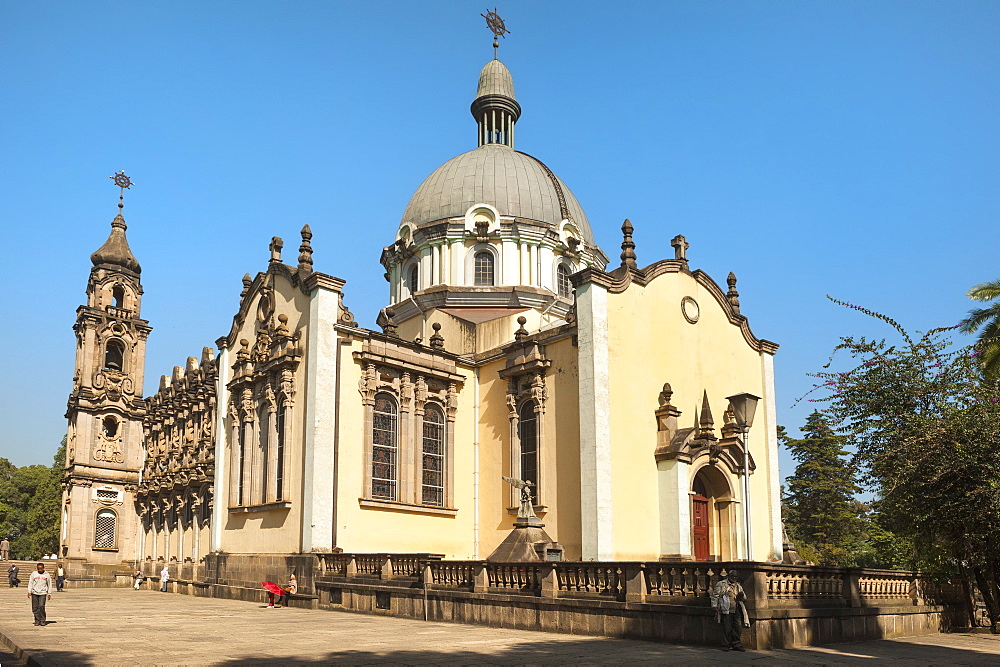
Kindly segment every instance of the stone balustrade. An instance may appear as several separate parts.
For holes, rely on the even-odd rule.
[[[737,569],[748,597],[748,609],[795,607],[857,607],[875,605],[923,605],[923,588],[916,573],[869,569],[779,565],[739,562],[540,562],[501,562],[444,560],[440,554],[319,554],[322,576],[338,578],[362,578],[382,580],[409,579],[416,585],[427,589],[527,595],[554,598],[595,598],[626,602],[677,604],[707,606],[712,587],[733,568]]]

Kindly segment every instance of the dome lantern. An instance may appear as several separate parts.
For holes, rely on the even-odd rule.
[[[480,74],[476,98],[473,102],[470,110],[477,123],[478,131],[478,146],[489,144],[498,144],[513,148],[514,144],[514,126],[521,113],[521,109],[515,97],[512,76],[506,66],[498,58],[486,63]]]

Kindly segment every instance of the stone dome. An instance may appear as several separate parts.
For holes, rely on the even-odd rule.
[[[405,210],[401,222],[419,226],[425,223],[463,216],[473,204],[484,203],[494,206],[502,216],[511,216],[544,223],[557,227],[563,219],[569,218],[575,223],[586,244],[594,244],[593,234],[583,209],[567,186],[538,159],[502,144],[485,144],[475,149],[459,155],[444,163],[426,178],[416,191]]]

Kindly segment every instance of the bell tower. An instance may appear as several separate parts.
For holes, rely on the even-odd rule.
[[[143,419],[146,411],[142,398],[146,340],[152,328],[140,316],[142,289],[140,281],[141,267],[132,254],[126,238],[126,225],[122,214],[124,190],[133,185],[123,171],[111,177],[120,188],[119,213],[111,223],[111,231],[105,243],[91,255],[92,267],[87,285],[87,304],[79,307],[74,328],[77,341],[74,379],[66,414],[68,421],[66,470],[63,481],[63,506],[60,542],[61,556],[114,564],[137,558],[139,527],[133,501],[143,460]]]

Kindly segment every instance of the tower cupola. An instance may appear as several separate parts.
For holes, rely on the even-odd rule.
[[[514,126],[521,113],[521,109],[515,97],[513,82],[511,74],[507,67],[496,58],[485,65],[480,74],[476,97],[471,106],[471,112],[478,124],[478,145],[498,144],[514,148]]]
[[[141,274],[141,267],[131,251],[125,235],[127,227],[120,211],[111,224],[112,228],[108,238],[102,246],[92,254],[90,259],[95,266],[108,265],[126,270],[136,274]]]

